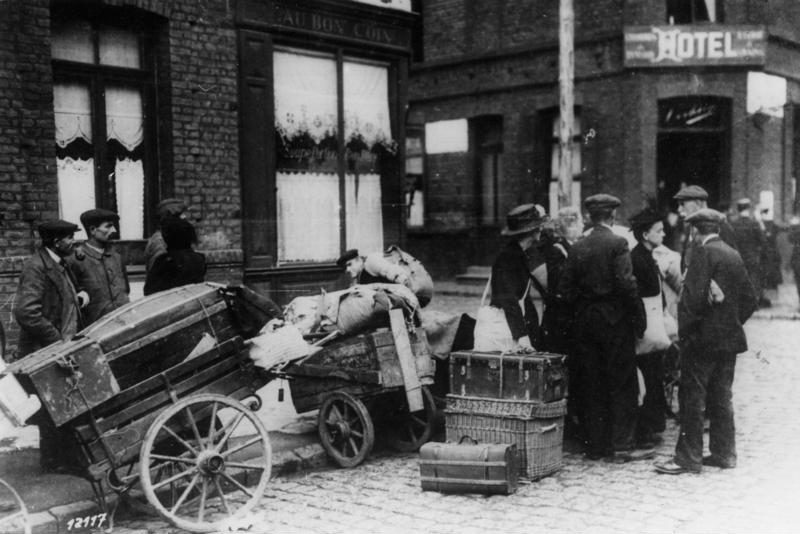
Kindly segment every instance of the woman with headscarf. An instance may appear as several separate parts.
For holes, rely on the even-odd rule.
[[[629,221],[634,235],[638,243],[631,252],[633,272],[637,282],[639,296],[645,301],[645,308],[649,307],[647,315],[648,325],[643,338],[637,342],[637,365],[644,379],[645,393],[637,418],[636,437],[639,446],[652,447],[661,441],[660,434],[666,428],[666,404],[663,387],[664,373],[663,359],[665,350],[670,346],[664,327],[664,302],[661,275],[657,264],[653,256],[653,250],[662,244],[664,237],[664,227],[661,215],[649,208],[634,215]]]
[[[161,229],[166,246],[166,253],[157,257],[147,273],[144,289],[144,295],[149,295],[153,293],[188,284],[203,282],[206,272],[206,266],[205,255],[193,251],[193,245],[197,243],[197,235],[194,226],[183,218],[174,217],[163,221]]]

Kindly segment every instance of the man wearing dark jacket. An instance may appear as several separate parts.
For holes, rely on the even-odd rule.
[[[738,216],[732,225],[736,238],[739,252],[749,276],[759,298],[763,289],[762,266],[761,262],[765,241],[765,235],[759,223],[752,217],[750,200],[745,198],[737,201]]]
[[[681,189],[673,198],[678,201],[678,209],[679,215],[685,220],[689,216],[701,209],[708,209],[707,205],[708,193],[702,187],[695,185],[690,185]],[[681,272],[685,271],[691,258],[693,244],[694,240],[690,236],[690,229],[687,225],[685,229],[686,234],[683,240],[683,247],[681,259]],[[738,250],[737,238],[733,229],[726,219],[720,225],[719,237],[734,250]]]
[[[13,312],[20,327],[18,347],[18,359],[55,342],[70,339],[82,326],[80,307],[86,296],[76,294],[75,282],[63,259],[71,253],[74,246],[73,234],[79,228],[75,225],[65,221],[46,221],[37,228],[43,243],[23,265],[17,290]],[[28,424],[37,424],[40,432],[40,464],[43,472],[70,472],[75,450],[70,436],[57,428],[43,407],[28,420]],[[29,393],[34,393],[31,383],[23,381],[23,385]]]
[[[637,395],[637,377],[635,355],[635,339],[643,334],[646,324],[644,309],[638,296],[627,241],[611,230],[620,201],[611,195],[599,194],[586,199],[585,204],[594,227],[590,233],[575,243],[571,249],[558,288],[559,297],[574,305],[575,317],[573,338],[576,363],[581,369],[584,385],[581,419],[588,445],[587,458],[621,462],[651,457],[654,451],[650,449],[635,450],[634,434],[636,423]]]
[[[697,234],[692,260],[688,268],[679,304],[679,334],[684,347],[681,364],[680,403],[680,435],[673,460],[665,463],[657,463],[655,467],[658,472],[672,474],[701,471],[703,465],[732,469],[736,464],[735,432],[731,390],[737,353],[747,351],[747,343],[742,325],[757,308],[757,297],[739,253],[722,241],[719,235],[719,229],[725,217],[715,210],[703,209],[686,218],[687,222],[696,228]],[[704,408],[710,421],[709,440],[710,456],[703,458],[703,416]],[[712,279],[720,287],[722,298],[711,298],[709,291]]]
[[[126,271],[119,253],[114,250],[111,245],[112,239],[117,230],[115,225],[119,222],[119,216],[112,211],[103,209],[92,209],[81,214],[80,219],[88,237],[87,242],[80,246],[68,261],[69,266],[75,275],[79,289],[88,293],[90,300],[84,312],[85,327],[92,324],[103,316],[129,302],[129,284]]]

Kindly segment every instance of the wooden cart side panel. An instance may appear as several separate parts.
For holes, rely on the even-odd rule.
[[[300,377],[290,382],[291,395],[296,411],[302,413],[318,409],[327,396],[337,391],[342,391],[358,397],[380,393],[387,390],[383,387],[375,384],[358,383],[347,380],[332,378],[323,378]]]

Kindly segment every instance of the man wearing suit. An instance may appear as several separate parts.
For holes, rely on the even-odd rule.
[[[72,251],[74,245],[73,234],[79,227],[66,221],[46,221],[37,228],[43,243],[24,264],[22,268],[13,311],[20,328],[18,348],[18,359],[55,342],[70,339],[82,326],[80,306],[88,301],[86,294],[77,294],[75,282],[64,260]],[[72,439],[56,428],[43,407],[29,419],[29,423],[38,425],[40,432],[40,462],[43,472],[70,472],[74,451],[70,446]],[[31,390],[31,385],[27,383],[27,390]]]
[[[678,201],[678,213],[685,220],[689,216],[701,209],[708,209],[707,205],[708,193],[702,187],[695,185],[690,185],[681,189],[673,198]],[[683,247],[681,259],[681,272],[685,271],[691,257],[693,240],[690,235],[690,227],[685,228],[686,235],[683,240]],[[719,235],[722,240],[731,247],[736,250],[738,249],[736,235],[726,218],[721,225]]]
[[[719,230],[725,215],[710,209],[702,209],[687,217],[687,222],[696,228],[696,238],[692,260],[688,268],[679,304],[679,334],[684,347],[681,364],[680,401],[680,435],[673,460],[665,463],[658,463],[654,466],[659,473],[676,474],[701,471],[703,465],[732,469],[736,464],[735,432],[731,390],[737,353],[747,351],[747,343],[742,325],[757,308],[757,297],[739,253],[721,240]],[[704,408],[710,421],[709,444],[711,455],[703,458],[703,416]],[[722,298],[712,298],[709,293],[712,277],[721,290]]]
[[[558,297],[575,306],[575,318],[573,336],[575,358],[585,384],[579,413],[588,445],[587,458],[622,462],[650,457],[655,452],[651,449],[635,450],[634,434],[636,423],[637,395],[637,377],[635,355],[635,338],[643,334],[646,324],[644,310],[638,297],[636,280],[632,273],[631,259],[626,240],[611,231],[620,200],[610,195],[600,194],[586,198],[585,204],[594,227],[592,231],[573,245],[568,256],[558,287]]]
[[[759,223],[752,217],[750,200],[745,198],[737,201],[738,216],[732,225],[736,237],[739,252],[749,276],[758,296],[761,297],[763,286],[761,259],[765,243],[765,235]]]

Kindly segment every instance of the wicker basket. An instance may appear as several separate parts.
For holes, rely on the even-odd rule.
[[[459,412],[495,416],[502,416],[526,418],[552,418],[562,416],[567,413],[567,403],[566,399],[545,403],[534,401],[503,399],[463,396],[448,394],[446,401],[446,408]]]
[[[452,399],[448,396],[448,407],[445,411],[446,441],[459,442],[465,434],[481,443],[516,443],[521,476],[538,479],[551,474],[561,468],[564,420],[567,404],[563,401],[543,404],[531,403],[525,404],[536,404],[546,416],[525,417],[517,415],[495,414],[485,413],[486,411],[517,410],[526,409],[530,412],[535,410],[530,406],[513,406],[526,401],[503,401],[488,399],[482,399],[469,408],[470,398],[463,397]]]

